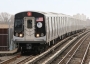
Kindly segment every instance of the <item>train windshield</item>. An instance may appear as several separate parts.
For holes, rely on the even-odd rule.
[[[23,29],[23,20],[19,19],[17,19],[16,18],[14,27],[15,31],[22,31]]]

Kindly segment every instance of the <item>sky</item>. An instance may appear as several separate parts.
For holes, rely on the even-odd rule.
[[[76,13],[84,14],[88,17],[90,18],[90,6],[89,8],[90,4],[90,0],[0,0],[0,13],[3,12],[9,12],[7,13],[13,14],[23,11],[31,11],[29,10],[33,11],[37,11],[50,12],[63,13],[64,14],[71,15],[78,14]]]

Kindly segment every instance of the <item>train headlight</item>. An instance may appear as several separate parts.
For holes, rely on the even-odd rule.
[[[41,35],[37,34],[35,35],[38,37]]]
[[[22,34],[18,35],[21,37],[24,35]]]
[[[42,23],[40,22],[38,22],[37,25],[38,28],[41,28],[42,27]]]

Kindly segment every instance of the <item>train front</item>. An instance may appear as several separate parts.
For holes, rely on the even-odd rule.
[[[40,48],[37,50],[41,49],[41,47],[40,49],[42,43],[44,45],[46,42],[46,38],[45,23],[45,19],[43,14],[37,12],[33,12],[29,11],[27,12],[22,12],[15,14],[14,25],[14,32],[13,39],[14,43],[16,43],[18,47],[19,49],[20,47],[21,52],[24,53],[26,51],[35,50],[36,48]]]

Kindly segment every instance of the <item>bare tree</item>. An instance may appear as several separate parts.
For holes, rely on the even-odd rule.
[[[4,23],[8,23],[10,21],[11,15],[11,14],[4,12],[3,11],[0,15],[0,21],[2,21]]]
[[[11,24],[14,23],[14,15],[11,15],[10,20]]]
[[[12,24],[13,22],[14,24],[14,15],[11,15],[8,21],[9,22]]]

